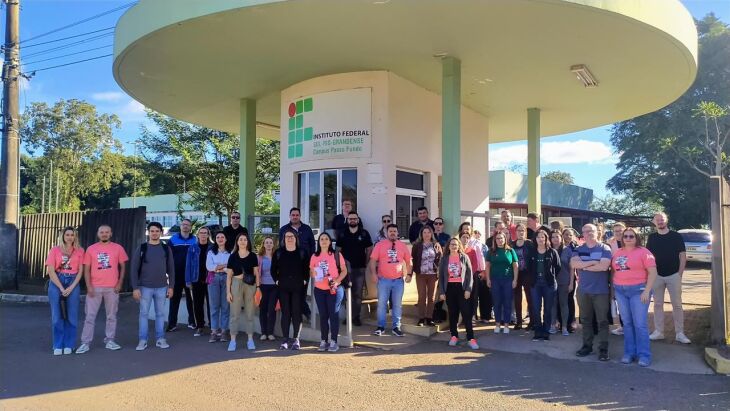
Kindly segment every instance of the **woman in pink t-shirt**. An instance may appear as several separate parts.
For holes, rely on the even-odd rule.
[[[651,365],[651,353],[647,319],[652,287],[657,275],[655,258],[649,250],[643,247],[642,240],[637,230],[633,228],[626,228],[623,233],[622,238],[623,247],[616,250],[612,258],[613,286],[620,313],[623,320],[624,342],[624,353],[621,362],[628,365],[638,358],[638,364],[645,367]]]
[[[336,352],[339,348],[337,342],[339,330],[339,313],[341,304],[344,298],[344,290],[340,285],[347,274],[346,262],[340,253],[335,252],[330,235],[326,233],[321,233],[318,239],[317,248],[310,260],[310,276],[315,280],[314,296],[320,318],[321,341],[318,351]],[[339,259],[339,264],[335,259]]]
[[[83,266],[84,250],[80,247],[76,230],[72,227],[66,227],[61,232],[58,239],[58,244],[49,251],[46,261],[47,272],[50,279],[48,287],[48,294],[52,319],[53,355],[71,354],[75,346],[77,333],[80,289],[78,285],[83,276]]]
[[[439,292],[441,301],[446,301],[448,309],[449,325],[451,336],[449,345],[455,347],[458,343],[458,321],[460,313],[465,325],[469,347],[473,349],[479,348],[474,335],[472,323],[472,302],[471,304],[473,278],[471,261],[465,253],[460,239],[453,237],[449,241],[445,252],[440,261],[438,273],[439,277]]]

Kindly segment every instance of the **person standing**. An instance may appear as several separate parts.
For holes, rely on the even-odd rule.
[[[521,223],[517,225],[517,240],[511,244],[511,247],[517,255],[519,272],[518,281],[513,295],[516,316],[514,329],[519,330],[523,328],[523,289],[527,302],[527,312],[532,314],[533,306],[532,295],[528,283],[527,285],[528,257],[534,248],[534,244],[531,240],[527,239],[527,227]],[[530,322],[528,326],[528,330],[532,330],[534,325],[533,318],[530,317]]]
[[[682,277],[687,263],[686,250],[684,241],[680,234],[668,228],[669,219],[665,213],[659,212],[654,215],[653,220],[657,230],[648,236],[647,248],[655,256],[658,276],[653,286],[654,300],[654,320],[655,330],[650,336],[651,341],[664,339],[664,304],[665,290],[668,290],[671,301],[675,332],[675,340],[684,344],[690,344],[691,342],[684,333],[684,317],[682,303]]]
[[[495,328],[494,332],[498,334],[502,328],[505,334],[509,333],[509,325],[513,303],[513,290],[517,287],[519,276],[518,256],[508,243],[506,234],[502,232],[495,234],[494,240],[495,246],[490,250],[486,264],[486,270],[488,274],[486,277],[487,286],[491,289],[494,308],[495,323]]]
[[[295,350],[300,350],[300,343],[299,339],[301,330],[302,318],[301,304],[302,290],[307,287],[309,276],[309,265],[310,259],[307,253],[299,247],[296,231],[288,230],[283,233],[283,245],[274,252],[271,267],[271,275],[278,287],[279,299],[281,306],[281,325],[283,341],[279,349],[284,350],[290,349]],[[290,326],[293,326],[293,339],[290,339]]]
[[[342,203],[342,213],[335,216],[332,221],[331,228],[333,231],[336,239],[342,232],[348,228],[348,223],[347,219],[349,215],[353,210],[353,205],[351,200],[345,199]]]
[[[606,243],[611,247],[612,252],[613,256],[623,245],[622,237],[623,233],[626,228],[625,224],[621,222],[617,222],[612,225],[612,237],[608,239]],[[619,314],[618,319],[619,323],[617,327],[610,331],[614,335],[623,335],[622,321]],[[612,302],[616,302],[616,298],[612,298]]]
[[[516,231],[517,227],[514,223],[512,214],[510,210],[503,210],[500,214],[501,220],[504,224],[505,228],[509,230],[510,236],[507,241],[513,242],[517,240],[517,233]]]
[[[443,253],[441,246],[436,240],[434,236],[434,232],[429,226],[424,226],[422,229],[418,239],[412,248],[413,266],[413,272],[416,276],[416,282],[418,294],[418,301],[417,306],[419,317],[418,326],[422,326],[426,325],[431,326],[435,325],[431,317],[434,309],[434,295],[436,290],[436,286],[439,263]]]
[[[315,240],[313,232],[310,226],[301,221],[301,209],[294,207],[290,209],[289,216],[290,222],[280,228],[279,233],[279,240],[283,239],[283,236],[286,231],[291,231],[297,234],[298,241],[298,247],[302,249],[307,253],[307,262],[315,250]],[[302,315],[309,320],[311,313],[310,307],[306,299],[307,289],[306,287],[301,290],[302,295],[300,301]]]
[[[244,308],[244,324],[247,335],[247,350],[255,350],[254,335],[254,320],[255,304],[254,300],[255,294],[260,285],[260,275],[257,256],[252,252],[252,245],[247,234],[238,234],[237,239],[226,268],[227,278],[227,299],[231,307],[229,324],[231,337],[227,351],[236,351],[236,337],[239,330],[239,319],[242,305]]]
[[[226,238],[226,248],[231,251],[234,248],[236,239],[240,234],[249,234],[247,228],[241,224],[241,215],[239,211],[234,211],[229,215],[230,224],[223,228],[223,232]]]
[[[347,228],[341,231],[336,241],[337,247],[345,259],[349,264],[348,271],[352,297],[352,319],[353,325],[358,326],[362,325],[360,317],[368,257],[371,253],[373,244],[369,232],[363,228],[358,214],[351,210],[347,215]]]
[[[657,277],[656,261],[651,252],[642,246],[642,240],[636,229],[626,228],[622,232],[623,247],[617,250],[612,259],[612,267],[614,271],[613,282],[616,299],[624,322],[624,352],[621,362],[628,365],[638,358],[638,364],[644,368],[651,364],[651,354],[648,327],[648,311],[652,288],[653,284]]]
[[[539,219],[539,214],[532,212],[527,214],[527,239],[534,242],[536,233],[540,228]]]
[[[478,299],[479,285],[481,281],[481,274],[483,270],[479,272],[480,262],[484,265],[483,259],[484,259],[481,249],[475,242],[473,237],[470,232],[471,228],[468,224],[460,234],[460,239],[464,253],[470,260],[473,278],[471,283],[472,291],[469,301],[472,306],[470,310],[473,316],[470,320],[471,322],[475,322],[475,318],[478,307]]]
[[[310,261],[310,275],[314,282],[314,295],[320,318],[320,324],[321,340],[318,351],[338,352],[339,348],[337,343],[339,331],[339,313],[344,293],[341,283],[347,275],[346,263],[342,255],[334,249],[330,235],[326,232],[319,235],[318,246]]]
[[[442,248],[446,247],[447,243],[451,236],[444,231],[445,227],[444,221],[442,217],[437,217],[433,220],[434,234],[436,239]]]
[[[598,241],[598,228],[592,224],[587,224],[581,229],[586,242],[574,250],[571,260],[571,266],[578,270],[579,281],[578,286],[578,301],[580,312],[580,320],[583,327],[582,331],[583,345],[575,354],[580,357],[585,357],[593,352],[594,329],[592,322],[594,314],[597,320],[599,351],[598,360],[603,361],[609,361],[608,344],[608,316],[610,305],[609,290],[611,251],[609,246]]]
[[[210,229],[205,226],[198,228],[196,245],[188,247],[188,252],[186,257],[185,272],[185,278],[186,286],[192,290],[192,297],[194,321],[196,325],[194,336],[202,336],[205,321],[205,303],[208,298],[208,288],[207,279],[208,275],[207,264],[207,259],[208,251],[214,247],[210,240]]]
[[[464,252],[462,242],[453,237],[449,242],[447,250],[439,264],[439,299],[446,302],[448,309],[450,335],[449,346],[456,346],[458,342],[458,322],[460,313],[465,325],[468,345],[472,349],[478,349],[479,347],[474,336],[472,321],[472,310],[473,306],[470,302],[473,276],[471,269],[471,262]]]
[[[141,351],[147,349],[148,339],[149,308],[154,302],[155,316],[155,331],[156,347],[166,350],[170,345],[166,342],[164,327],[164,303],[166,298],[170,298],[173,293],[175,279],[174,259],[168,245],[160,241],[162,233],[162,225],[158,222],[150,222],[147,227],[149,238],[148,242],[141,244],[132,255],[130,273],[130,284],[133,290],[133,298],[140,303],[139,316],[139,340],[136,350]]]
[[[381,241],[388,239],[387,232],[387,228],[392,222],[392,218],[390,214],[386,214],[381,217],[381,227],[377,233],[375,242],[376,244]]]
[[[381,336],[385,334],[387,304],[390,299],[392,314],[392,335],[403,338],[404,334],[401,330],[402,300],[404,289],[404,275],[412,272],[410,251],[407,246],[398,240],[398,229],[396,224],[390,224],[387,228],[388,239],[379,242],[374,248],[370,257],[369,268],[373,282],[377,284],[378,292],[377,319],[378,325],[373,335]],[[411,276],[406,276],[406,282],[411,282]]]
[[[412,223],[409,228],[408,235],[409,241],[413,244],[417,240],[421,230],[425,226],[430,226],[433,230],[433,221],[429,217],[429,212],[427,208],[423,206],[417,208],[417,220]]]
[[[178,316],[180,303],[184,290],[185,296],[185,302],[188,315],[188,328],[192,329],[203,328],[203,324],[197,325],[195,320],[191,289],[186,286],[185,275],[188,250],[191,246],[195,246],[198,241],[192,234],[192,224],[191,220],[186,218],[180,222],[180,232],[175,234],[170,238],[169,243],[172,249],[175,266],[175,277],[174,282],[175,286],[172,298],[170,299],[167,332],[174,332],[177,328]]]
[[[560,231],[554,230],[551,234],[551,246],[557,252],[560,257],[561,268],[556,279],[557,285],[557,291],[552,313],[553,325],[550,332],[551,334],[557,332],[559,323],[563,336],[569,336],[570,293],[574,290],[575,273],[569,264],[572,257],[572,249],[564,244],[563,236]]]
[[[271,268],[274,251],[274,238],[268,236],[264,238],[258,254],[258,261],[260,270],[261,280],[260,291],[261,289],[261,300],[259,306],[259,315],[261,334],[260,340],[275,340],[274,332],[274,328],[276,321],[276,303],[278,300],[278,289],[271,273]]]
[[[544,230],[538,230],[535,239],[535,245],[530,256],[527,282],[530,286],[532,295],[533,309],[530,315],[533,323],[534,334],[533,341],[548,340],[552,323],[552,312],[557,284],[556,279],[561,269],[560,257],[557,251],[552,248],[548,235]]]
[[[49,303],[51,310],[53,355],[71,354],[75,348],[78,323],[78,318],[80,298],[80,290],[79,283],[83,276],[83,268],[84,250],[79,244],[77,231],[72,227],[65,227],[60,233],[56,246],[50,249],[46,261],[47,273],[49,277],[48,292]]]
[[[85,319],[81,337],[81,344],[76,351],[77,355],[88,352],[94,335],[95,321],[102,302],[104,303],[106,315],[105,338],[105,348],[111,350],[118,350],[122,347],[115,342],[119,293],[123,287],[126,263],[129,259],[122,246],[111,241],[112,231],[110,225],[100,225],[97,231],[98,242],[89,247],[84,256],[84,277],[87,289],[85,305]]]
[[[228,341],[230,314],[230,306],[227,300],[226,285],[227,287],[227,276],[226,269],[231,254],[226,247],[227,241],[225,234],[222,231],[215,234],[215,243],[207,253],[206,262],[208,291],[208,295],[210,304],[210,318],[211,334],[208,343],[213,343],[217,341],[223,342]]]
[[[494,238],[496,234],[500,232],[504,232],[506,228],[505,223],[501,221],[496,221],[494,224],[494,228],[492,232],[490,237],[488,237],[485,243],[488,249],[490,249],[494,248]]]

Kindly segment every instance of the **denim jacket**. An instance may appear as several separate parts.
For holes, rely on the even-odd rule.
[[[195,245],[189,246],[187,252],[186,256],[185,275],[185,282],[186,284],[198,282],[200,273],[199,271],[200,267],[199,263],[201,257],[200,248],[197,241]],[[209,249],[213,246],[209,242],[208,249]]]

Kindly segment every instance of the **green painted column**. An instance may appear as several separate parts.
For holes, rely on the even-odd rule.
[[[240,104],[240,127],[239,148],[240,152],[239,161],[239,208],[242,218],[241,225],[248,225],[248,218],[255,213],[256,165],[256,101],[248,99],[241,99]]]
[[[540,165],[540,109],[536,108],[530,108],[527,110],[528,128],[527,136],[528,144],[528,212],[535,212],[541,214],[541,188]]]
[[[461,101],[461,69],[460,60],[453,57],[448,56],[442,59],[442,206],[441,215],[445,221],[447,232],[452,232],[457,229],[461,219],[460,184],[460,129],[461,123],[460,119]]]

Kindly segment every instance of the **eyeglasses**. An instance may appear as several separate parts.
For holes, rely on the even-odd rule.
[[[384,224],[390,223],[393,221],[391,220],[382,220],[383,225]]]
[[[287,239],[294,239],[297,238],[293,235],[285,235],[284,238]]]
[[[356,221],[360,219],[356,217],[354,218],[349,218],[348,216],[348,220],[351,221]]]
[[[635,239],[636,237],[635,235],[631,234],[627,235],[623,235],[623,238],[626,239]]]
[[[231,219],[235,219],[240,220],[240,216],[231,216]]]
[[[439,225],[440,226],[445,224],[442,222],[435,222],[432,224],[437,225]]]

